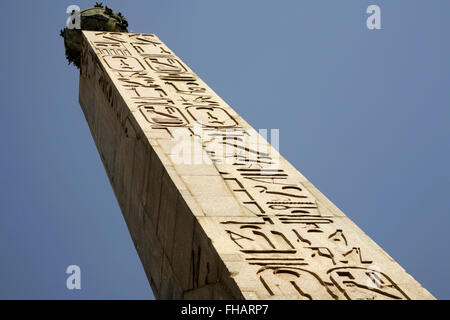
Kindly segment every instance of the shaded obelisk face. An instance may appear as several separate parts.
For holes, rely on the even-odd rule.
[[[127,32],[128,22],[122,15],[120,12],[116,14],[114,11],[106,6],[104,7],[101,3],[97,3],[94,7],[79,12],[73,11],[71,18],[74,21],[64,29],[60,31],[60,35],[64,38],[64,43],[66,52],[66,56],[69,62],[74,64],[77,68],[80,68],[81,43],[82,39],[81,30],[98,31],[121,32]]]

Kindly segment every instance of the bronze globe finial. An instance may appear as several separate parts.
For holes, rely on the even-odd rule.
[[[79,14],[80,24],[80,28],[71,28],[67,27],[61,30],[60,34],[64,39],[65,51],[67,60],[78,68],[80,68],[81,43],[82,39],[81,32],[83,30],[96,31],[121,32],[127,32],[128,22],[120,12],[116,14],[112,9],[106,6],[104,7],[101,2],[96,2],[93,8],[85,9],[78,13],[76,12],[71,14]]]

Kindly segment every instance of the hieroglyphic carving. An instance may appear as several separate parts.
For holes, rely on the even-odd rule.
[[[393,296],[389,291],[394,284],[386,275],[380,274],[379,286],[375,281],[373,286],[365,284],[361,289],[361,296],[358,296],[358,288],[352,288],[350,294],[346,292],[346,287],[352,287],[353,282],[346,282],[338,283],[335,277],[340,275],[333,270],[361,268],[366,271],[367,275],[364,279],[365,283],[369,280],[378,276],[378,271],[370,269],[373,261],[366,259],[363,250],[348,242],[342,229],[334,229],[340,224],[334,217],[314,216],[299,216],[297,221],[291,221],[286,225],[283,217],[266,216],[259,219],[249,220],[237,220],[237,219],[221,221],[225,228],[228,238],[243,255],[249,264],[267,267],[273,270],[272,277],[278,274],[277,270],[295,269],[301,266],[302,270],[311,272],[325,290],[335,286],[348,298],[368,298],[370,293],[378,297],[384,296],[386,298]],[[261,282],[265,288],[270,287],[270,281],[261,279]],[[330,296],[337,299],[340,295],[336,293]],[[274,291],[268,288],[267,292],[272,295]],[[408,296],[401,294],[400,298]]]
[[[257,273],[261,282],[272,297],[273,296],[278,295],[284,297],[295,297],[301,300],[326,299],[337,299],[340,297],[332,291],[333,283],[325,282],[314,272],[300,267],[295,267],[277,266],[263,266]]]
[[[390,275],[374,270],[371,265],[387,261],[375,261],[383,255],[373,255],[373,251],[356,235],[360,232],[352,227],[343,217],[334,215],[317,200],[302,184],[302,176],[296,171],[279,161],[278,154],[250,127],[240,121],[233,110],[223,101],[154,35],[92,32],[86,37],[108,74],[99,73],[97,81],[107,97],[111,90],[107,86],[105,77],[109,76],[118,87],[130,110],[138,112],[150,132],[161,130],[168,133],[168,138],[173,137],[174,130],[183,128],[186,135],[200,140],[203,149],[212,161],[210,165],[216,169],[237,201],[254,220],[244,220],[234,217],[217,219],[215,224],[221,231],[221,237],[249,266],[257,267],[253,275],[263,290],[258,293],[260,297],[281,296],[294,296],[300,299],[408,299],[409,297],[393,279]],[[199,265],[200,253],[195,253],[194,265]],[[203,131],[201,137],[195,132],[195,126],[200,126]],[[194,273],[194,280],[199,276]]]
[[[361,267],[342,267],[340,268],[334,268],[329,270],[330,278],[337,288],[345,295],[347,299],[367,299],[371,300],[378,299],[393,299],[395,300],[406,299],[410,298],[384,273]]]
[[[226,110],[222,108],[214,106],[194,105],[196,106],[190,106],[186,108],[189,115],[200,125],[205,127],[220,128],[229,128],[237,126],[238,124]]]
[[[95,45],[98,50],[102,55],[108,56],[131,56],[131,54],[128,50],[122,43],[118,42],[114,42],[98,41],[99,42],[95,42]]]

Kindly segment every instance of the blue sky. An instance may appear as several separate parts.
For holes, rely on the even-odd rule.
[[[437,298],[450,299],[450,232],[449,164],[450,160],[450,40],[448,36],[448,17],[450,2],[443,0],[424,1],[410,0],[384,1],[379,0],[237,1],[160,0],[156,1],[102,1],[128,18],[131,31],[156,34],[223,98],[255,128],[280,129],[280,152]],[[58,35],[66,20],[66,7],[74,3],[82,8],[91,7],[95,1],[41,1],[5,0],[0,2],[2,43],[0,65],[2,72],[0,117],[3,121],[0,127],[0,298],[73,299],[152,299],[152,294],[78,102],[78,71],[65,62],[63,40]],[[82,290],[66,290],[66,267],[72,264],[80,265],[82,274]],[[375,3],[381,7],[382,30],[369,31],[366,27],[366,7]]]

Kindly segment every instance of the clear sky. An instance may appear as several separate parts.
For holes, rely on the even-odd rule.
[[[449,0],[415,1],[349,0],[267,1],[257,0],[102,1],[129,19],[131,31],[156,34],[223,98],[255,128],[280,129],[280,152],[411,274],[438,298],[450,299],[450,172],[450,53],[449,20],[450,4]],[[66,21],[66,6],[76,4],[83,8],[91,7],[95,1],[44,1],[2,0],[0,4],[1,55],[0,164],[0,298],[114,299],[119,298],[152,299],[151,291],[78,102],[78,71],[65,61],[63,40],[58,36]],[[80,265],[82,274],[82,290],[66,290],[66,267],[72,264]],[[366,9],[372,3],[381,7],[382,30],[367,30]]]

